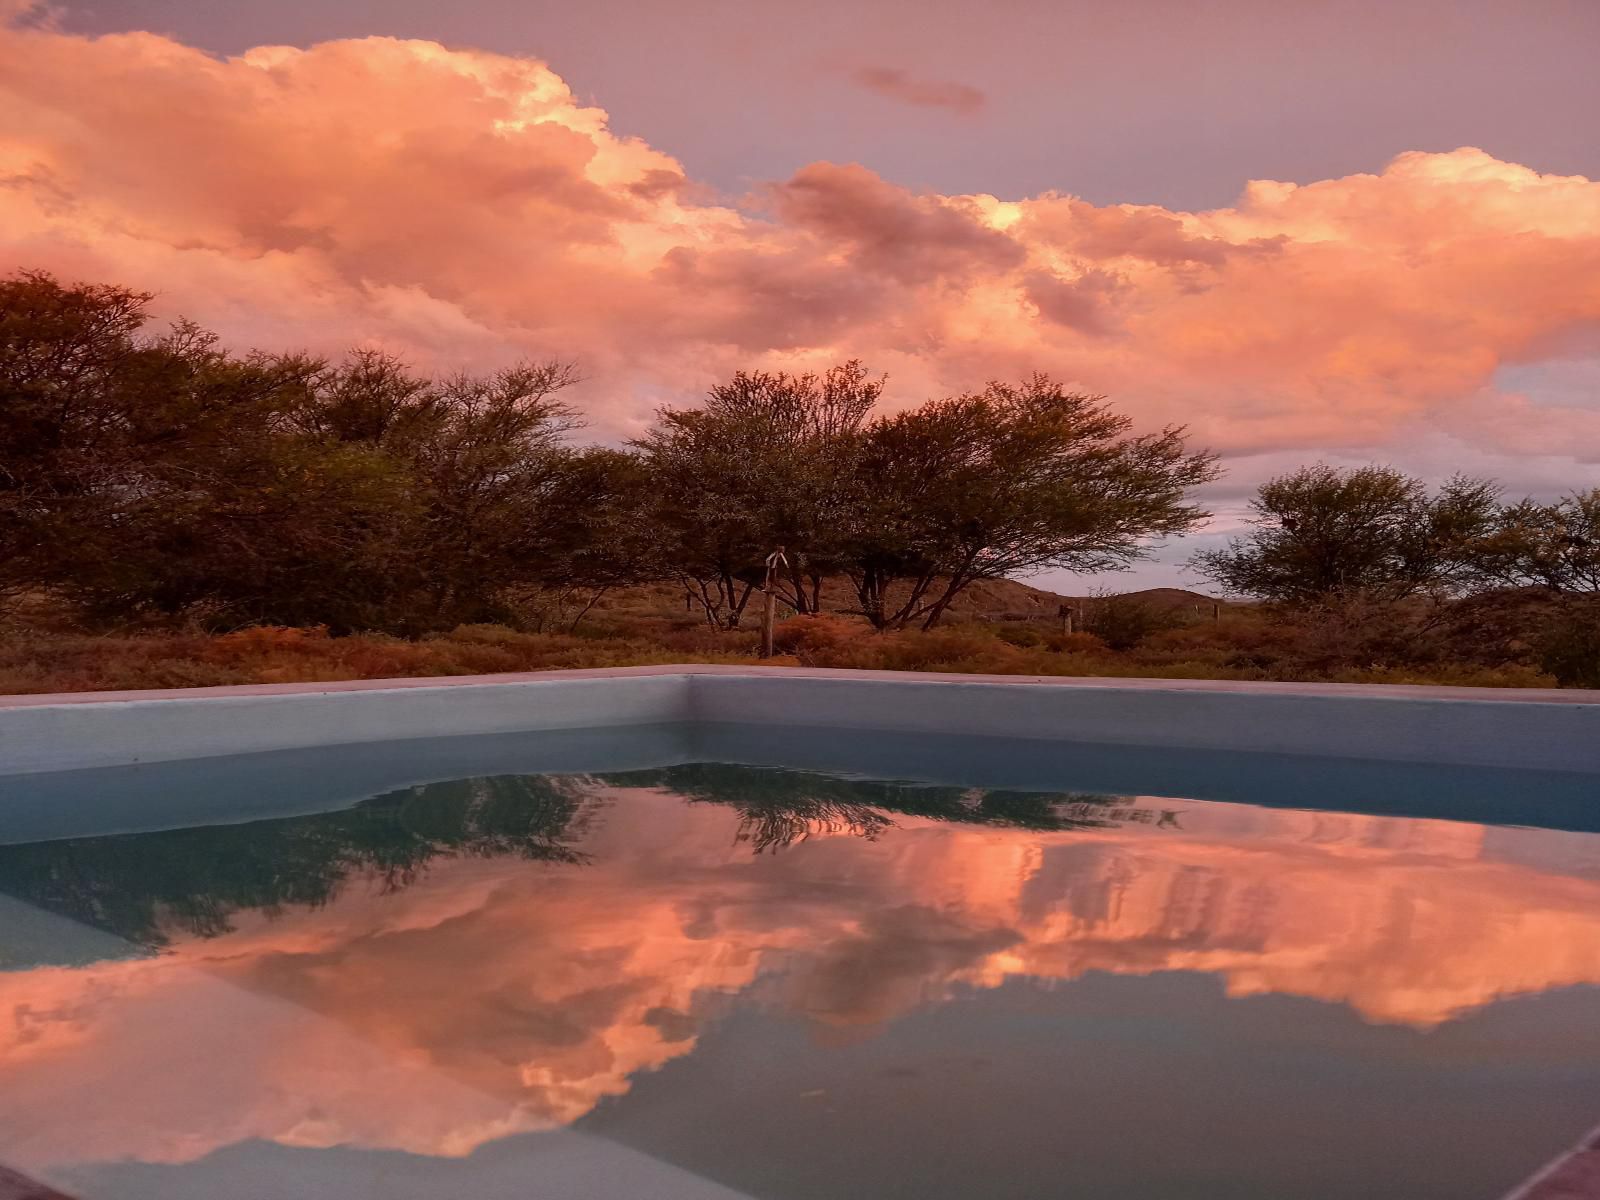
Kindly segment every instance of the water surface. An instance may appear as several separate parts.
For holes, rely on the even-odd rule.
[[[848,748],[829,747],[830,771],[697,762],[601,769],[470,773],[470,738],[440,750],[396,748],[357,771],[357,752],[64,775],[19,786],[14,828],[69,819],[137,795],[184,809],[230,795],[295,814],[221,825],[13,841],[0,850],[0,1161],[86,1198],[315,1197],[1080,1197],[1139,1200],[1497,1197],[1600,1119],[1600,835],[1571,827],[1588,780],[1453,775],[1427,769],[1192,758],[1088,750],[1030,765],[1021,749],[983,763],[945,743],[901,744],[897,760],[961,782],[887,781],[839,773]],[[1391,813],[1453,811],[1547,818],[1556,828]],[[1190,796],[1152,795],[1153,773],[1194,782]],[[388,771],[397,779],[457,774],[359,794]]]

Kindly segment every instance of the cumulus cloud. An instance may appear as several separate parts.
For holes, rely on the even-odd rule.
[[[813,366],[852,356],[890,373],[893,403],[908,403],[1038,369],[1115,398],[1144,425],[1179,420],[1228,456],[1399,455],[1425,431],[1465,448],[1600,463],[1600,424],[1581,400],[1547,404],[1517,381],[1556,361],[1595,359],[1600,331],[1600,182],[1544,174],[1475,149],[1401,155],[1381,171],[1310,183],[1250,182],[1232,207],[1202,212],[1091,203],[1064,192],[1017,199],[930,194],[902,187],[857,164],[814,163],[738,198],[698,184],[670,154],[613,130],[603,110],[580,103],[557,73],[540,61],[385,37],[256,50],[222,59],[151,33],[89,38],[11,23],[0,35],[0,268],[35,267],[156,290],[162,314],[184,313],[218,329],[230,343],[338,352],[355,344],[388,345],[425,367],[493,366],[529,354],[579,359],[588,380],[579,399],[601,438],[632,434],[660,401],[687,401],[735,366]]]
[[[878,95],[914,106],[945,109],[963,115],[971,115],[981,110],[986,102],[985,93],[971,86],[951,81],[918,79],[902,69],[868,65],[853,72],[851,78],[857,85]]]

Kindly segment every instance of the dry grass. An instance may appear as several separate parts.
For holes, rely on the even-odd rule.
[[[966,626],[932,631],[873,635],[858,625],[827,615],[815,618],[796,618],[779,627],[778,648],[806,666],[974,673],[1067,676],[1394,683],[1500,687],[1555,687],[1556,680],[1530,667],[1516,665],[1491,667],[1467,663],[1431,664],[1427,667],[1341,664],[1314,670],[1303,665],[1294,652],[1303,633],[1248,615],[1157,632],[1131,651],[1117,652],[1089,633],[1062,634],[1036,625]]]
[[[642,606],[606,614],[604,623],[578,633],[528,633],[497,626],[471,626],[413,641],[373,635],[333,638],[316,629],[255,628],[219,635],[185,632],[142,632],[109,636],[23,626],[0,632],[0,693],[18,694],[451,675],[676,663],[755,663],[754,632],[715,633],[686,616]],[[932,631],[875,635],[857,620],[837,615],[791,619],[779,625],[777,665],[1031,675],[1240,679],[1310,679],[1345,682],[1448,684],[1497,687],[1554,686],[1555,680],[1530,667],[1438,663],[1426,666],[1311,660],[1301,650],[1305,632],[1273,624],[1252,613],[1239,614],[1155,632],[1132,650],[1116,652],[1088,633],[1063,634],[1042,623],[971,624]]]
[[[747,662],[752,660],[732,643],[724,650],[686,649],[633,638],[592,638],[568,635],[520,633],[497,626],[465,626],[447,634],[411,641],[372,635],[331,638],[318,629],[255,628],[218,636],[155,633],[118,636],[47,634],[8,637],[0,642],[0,694],[191,687],[238,684],[317,682],[372,678],[443,676],[683,662]]]

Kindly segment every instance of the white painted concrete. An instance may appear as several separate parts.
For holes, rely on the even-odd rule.
[[[989,736],[1054,742],[1253,752],[1490,767],[1600,772],[1600,692],[939,675],[770,668],[682,666],[438,679],[6,698],[0,701],[0,776],[280,750],[477,734],[699,722]]]
[[[0,708],[0,775],[133,764],[323,746],[478,734],[672,723],[682,718],[687,684],[682,673],[637,673],[625,676],[587,672],[552,672],[504,679],[493,677],[401,683],[375,680],[370,686],[290,685],[261,688],[192,689],[151,698],[135,691],[113,698],[102,692],[89,701],[71,697],[43,697],[40,703],[10,703]]]
[[[1262,752],[1439,764],[1600,771],[1600,693],[1520,693],[1497,689],[1444,689],[1140,680],[1075,680],[1066,685],[988,677],[941,677],[935,681],[889,671],[691,676],[691,714],[696,721],[949,733],[1100,744]]]

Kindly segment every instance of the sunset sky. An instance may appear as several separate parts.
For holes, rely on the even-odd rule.
[[[236,345],[338,352],[355,345],[387,345],[424,367],[492,367],[526,355],[577,359],[586,379],[574,396],[601,441],[636,435],[656,404],[689,402],[736,367],[807,368],[856,356],[889,375],[892,403],[906,404],[1040,369],[1113,399],[1145,425],[1181,421],[1226,458],[1230,475],[1207,493],[1224,530],[1265,475],[1307,461],[1388,461],[1436,479],[1457,469],[1498,475],[1515,494],[1600,485],[1600,22],[1594,0],[1179,1],[1006,3],[946,0],[541,3],[527,0],[277,0],[269,5],[163,0],[0,1],[0,272],[29,266],[156,291],[161,315],[189,314]],[[1155,563],[1134,576],[1139,583],[1185,583],[1175,566]]]

